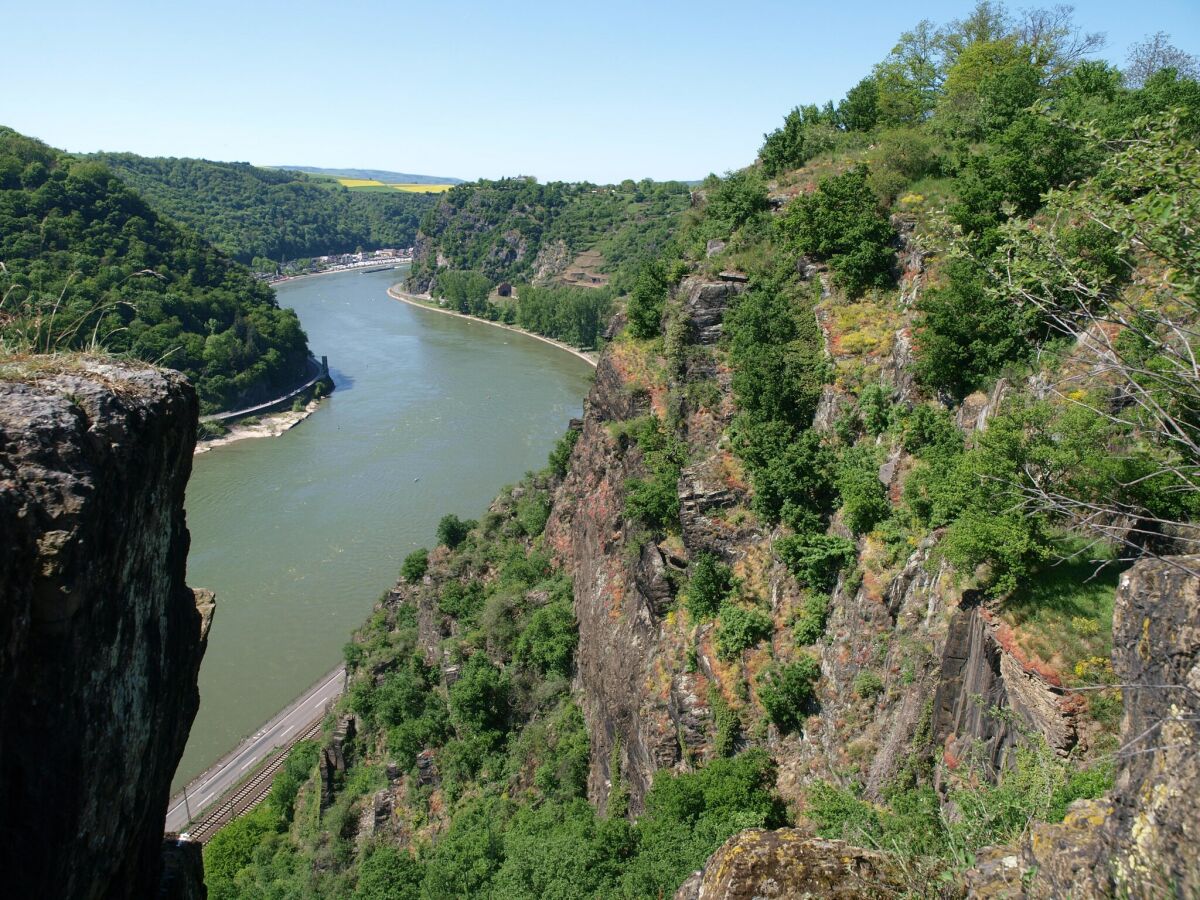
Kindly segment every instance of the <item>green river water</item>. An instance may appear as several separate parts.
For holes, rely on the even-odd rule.
[[[437,520],[447,512],[477,519],[501,487],[544,465],[548,451],[580,409],[592,373],[587,363],[539,341],[493,327],[417,309],[389,298],[385,291],[401,274],[390,271],[319,276],[280,285],[278,302],[297,311],[315,353],[328,355],[337,390],[311,417],[282,437],[241,441],[197,456],[187,495],[187,518],[192,537],[187,583],[217,592],[217,610],[200,676],[201,706],[173,786],[176,790],[251,733],[337,663],[353,629],[366,619],[375,600],[394,583],[401,561],[413,548],[432,545]]]

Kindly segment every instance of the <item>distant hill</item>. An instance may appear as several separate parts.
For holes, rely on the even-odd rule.
[[[303,166],[281,165],[272,168],[338,178],[373,180],[388,184],[462,184],[464,180],[458,178],[401,173],[384,170],[324,168]]]
[[[224,252],[249,265],[257,258],[275,261],[382,247],[411,247],[422,215],[436,203],[434,195],[381,189],[382,193],[350,191],[330,180],[288,170],[255,167],[248,164],[181,158],[149,158],[127,153],[98,153],[89,157],[103,163],[165,215],[194,229]]]

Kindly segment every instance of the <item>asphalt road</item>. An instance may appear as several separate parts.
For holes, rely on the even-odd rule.
[[[180,831],[192,820],[199,819],[203,811],[211,806],[246,776],[252,768],[277,748],[287,746],[314,721],[323,716],[327,703],[340,695],[343,689],[345,673],[344,666],[340,666],[211,768],[186,786],[187,804],[182,793],[170,800],[165,822],[165,831]]]

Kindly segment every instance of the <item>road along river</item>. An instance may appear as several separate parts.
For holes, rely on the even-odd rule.
[[[447,512],[477,519],[502,486],[545,464],[547,453],[580,409],[592,372],[587,363],[542,342],[484,324],[421,310],[388,298],[386,290],[403,273],[392,271],[327,275],[282,284],[277,288],[280,304],[296,309],[316,355],[327,355],[337,390],[310,418],[280,437],[240,441],[197,456],[187,494],[188,524],[192,534],[188,584],[216,590],[218,607],[200,677],[201,706],[172,790],[176,790],[256,730],[336,664],[352,630],[366,619],[375,600],[394,583],[401,561],[413,548],[432,545],[437,521]]]

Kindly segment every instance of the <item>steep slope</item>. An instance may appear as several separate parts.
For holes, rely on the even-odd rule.
[[[1195,359],[1200,283],[1192,224],[1200,214],[1199,85],[1166,71],[1134,91],[1109,66],[1070,59],[1070,21],[1049,32],[980,8],[975,18],[903,37],[896,50],[838,106],[797,110],[766,141],[757,165],[702,184],[660,258],[645,260],[626,284],[625,310],[611,324],[582,419],[542,472],[502,495],[479,523],[443,522],[435,551],[413,557],[346,654],[353,685],[338,729],[292,811],[237,828],[219,848],[228,871],[264,889],[302,871],[320,871],[315,890],[424,896],[601,897],[789,896],[1062,894],[1072,876],[1085,897],[1151,893],[1160,877],[1191,885],[1192,767],[1180,758],[1195,744],[1193,633],[1190,620],[1200,506]],[[455,189],[431,219],[420,279],[524,274],[554,216],[554,195],[527,181],[485,192]],[[251,827],[263,846],[287,847],[268,864],[245,848]],[[1162,741],[1143,754],[1130,748],[1147,732]]]
[[[540,184],[530,177],[462,184],[447,192],[422,220],[409,287],[418,292],[429,290],[442,270],[469,270],[483,274],[494,284],[504,281],[530,281],[535,284],[570,283],[571,264],[587,251],[595,251],[595,257],[587,262],[574,281],[590,286],[605,283],[622,268],[630,268],[662,251],[669,240],[678,214],[688,205],[688,187],[680,182],[626,182],[617,186],[559,183]]]
[[[176,373],[98,359],[61,357],[3,364],[0,380],[0,531],[5,549],[0,566],[0,593],[4,607],[0,646],[0,886],[9,897],[140,898],[156,895],[163,866],[163,823],[172,778],[198,706],[197,676],[213,611],[212,595],[184,584],[188,539],[183,503],[195,437],[197,402],[193,389]],[[182,897],[203,887],[181,877],[191,870],[179,866],[170,896]]]

